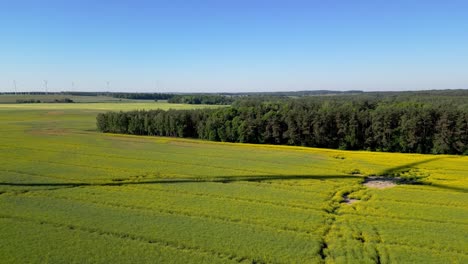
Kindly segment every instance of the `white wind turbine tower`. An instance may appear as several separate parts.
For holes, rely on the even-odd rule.
[[[48,81],[46,80],[44,80],[45,94],[48,94]]]
[[[13,80],[14,90],[15,96],[17,93],[17,85],[16,80]]]
[[[156,80],[155,85],[155,92],[158,92],[160,89],[160,85],[161,87],[160,82],[160,80]]]

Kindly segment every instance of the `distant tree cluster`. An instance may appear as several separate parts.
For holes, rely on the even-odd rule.
[[[155,93],[111,93],[111,96],[117,98],[127,99],[140,100],[167,100],[173,97],[174,96],[173,94]]]
[[[35,103],[41,103],[41,101],[37,99],[18,99],[17,98],[16,103],[20,104]]]
[[[201,95],[175,95],[167,101],[170,103],[191,104],[197,104],[218,105],[228,105],[230,104],[235,100],[231,97],[220,95],[205,95],[199,94]]]
[[[117,98],[127,99],[138,100],[166,100],[174,96],[173,94],[157,93],[132,93],[110,92],[74,92],[68,91],[70,92],[62,92],[61,94],[71,95],[78,96],[107,96]]]
[[[68,98],[63,98],[59,99],[54,99],[49,102],[53,103],[74,103],[74,101],[72,99]]]
[[[371,100],[355,98],[341,99],[306,98],[304,99],[285,99],[270,101],[250,99],[238,101],[230,107],[214,109],[188,110],[112,112],[97,115],[97,126],[100,131],[105,132],[130,134],[197,138],[214,141],[268,144],[278,144],[356,150],[370,150],[394,152],[468,154],[468,108],[465,101],[457,101],[440,99],[436,100],[429,99],[425,102],[388,98]]]
[[[339,91],[325,90],[305,90],[303,91],[285,91],[263,92],[247,92],[225,93],[220,93],[220,95],[239,96],[265,96],[272,97],[270,96],[291,97],[314,96],[325,95],[343,95],[360,94],[365,92],[358,90]]]
[[[59,98],[61,99],[56,99],[44,100],[42,101],[38,99],[18,99],[17,98],[16,103],[20,104],[29,103],[42,103],[40,102],[47,103],[71,103],[75,102],[71,99],[69,98]]]

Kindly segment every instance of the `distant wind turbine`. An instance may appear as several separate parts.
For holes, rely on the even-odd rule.
[[[46,80],[44,80],[45,93],[48,94],[48,81]]]

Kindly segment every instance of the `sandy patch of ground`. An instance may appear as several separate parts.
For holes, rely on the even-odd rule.
[[[354,203],[361,201],[357,199],[350,198],[346,195],[342,197],[344,198],[343,203],[345,203],[349,205],[353,204]]]
[[[374,188],[381,189],[390,188],[396,186],[399,179],[397,178],[377,177],[378,176],[374,177],[370,177],[366,178],[363,184],[365,186],[369,188]]]

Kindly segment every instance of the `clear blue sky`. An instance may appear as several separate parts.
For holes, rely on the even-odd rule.
[[[110,81],[110,90],[118,91],[185,92],[309,90],[319,89],[342,90],[356,89],[370,90],[468,89],[468,1],[390,0],[375,0],[265,1],[245,0],[181,1],[176,0],[160,1],[86,1],[42,1],[0,0],[0,91],[13,91],[13,79],[17,82],[18,90],[42,90],[43,80],[48,80],[50,91],[70,90],[72,81],[77,91],[107,90],[106,81]]]

